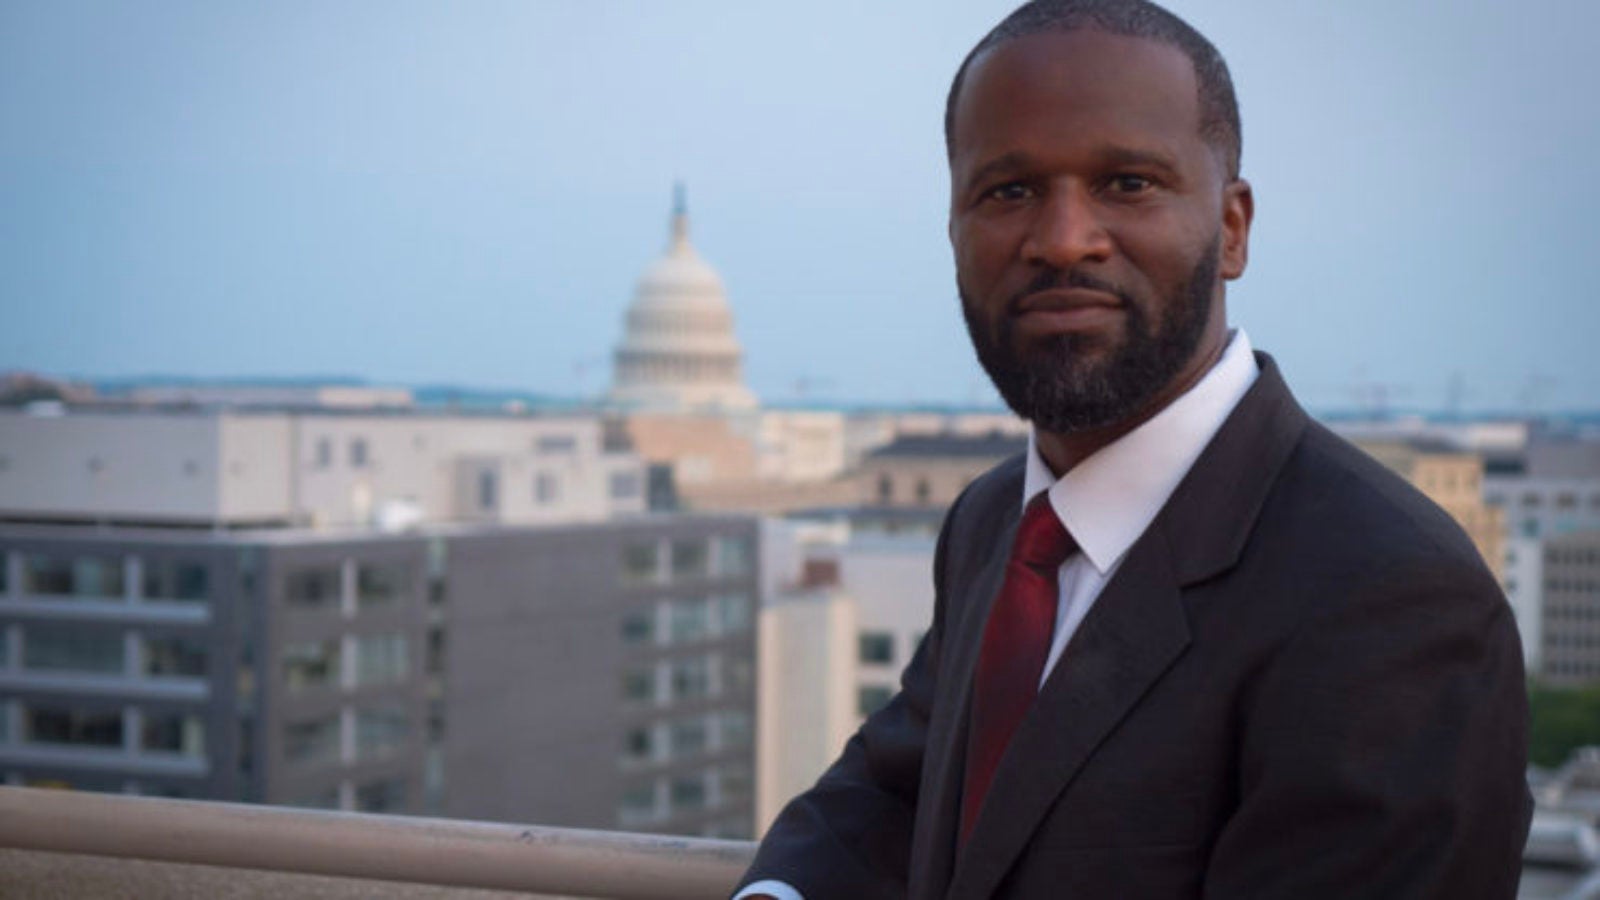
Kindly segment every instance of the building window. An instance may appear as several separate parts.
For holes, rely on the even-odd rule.
[[[1563,492],[1555,497],[1555,507],[1559,510],[1575,510],[1578,506],[1578,500],[1577,495],[1569,492]]]
[[[174,713],[162,714],[147,714],[144,719],[141,738],[142,749],[146,751],[177,754],[195,758],[205,758],[205,728],[203,719],[199,715]]]
[[[732,537],[724,536],[717,538],[717,575],[724,577],[742,577],[751,573],[753,552],[750,539],[746,537]]]
[[[891,502],[893,498],[893,485],[891,476],[885,473],[880,475],[877,484],[877,492],[879,503],[887,504]]]
[[[306,642],[289,645],[283,650],[283,667],[285,675],[285,685],[290,693],[334,685],[339,677],[341,651],[340,641],[336,638],[315,642]]]
[[[649,726],[639,726],[628,729],[624,736],[623,745],[623,758],[625,762],[642,763],[651,761],[654,757],[654,730]]]
[[[750,599],[747,595],[737,594],[718,597],[717,602],[721,634],[737,634],[748,630],[750,622]]]
[[[704,657],[688,658],[672,662],[670,675],[672,690],[672,696],[675,701],[683,701],[704,698],[710,694],[710,668],[708,659]]]
[[[410,573],[408,567],[402,563],[383,565],[363,563],[359,566],[357,572],[357,596],[359,607],[366,608],[387,605],[402,597],[409,589]]]
[[[708,575],[708,545],[705,539],[675,540],[671,545],[671,573],[674,580],[682,579],[703,578]]]
[[[577,440],[575,436],[570,434],[539,435],[535,443],[535,451],[541,454],[562,455],[569,455],[575,453],[577,448]]]
[[[614,500],[629,500],[638,498],[643,490],[640,475],[637,471],[611,472],[609,479],[609,487],[610,497]]]
[[[547,505],[557,502],[560,497],[560,478],[553,473],[545,472],[535,474],[534,489],[534,501],[540,505]]]
[[[441,628],[430,628],[426,633],[425,664],[424,671],[430,675],[439,675],[444,673],[447,659],[447,648],[445,631]]]
[[[659,580],[659,544],[653,543],[627,546],[622,550],[621,571],[624,582],[632,584],[652,583]]]
[[[283,750],[285,761],[294,764],[309,764],[329,762],[337,759],[339,751],[340,720],[337,713],[319,718],[285,724],[283,734]]]
[[[656,788],[653,781],[626,787],[622,793],[619,812],[619,819],[624,824],[637,824],[654,820],[657,816]]]
[[[409,729],[409,719],[405,708],[395,705],[356,710],[355,718],[356,750],[358,759],[367,760],[378,759],[390,756],[404,749]]]
[[[752,781],[750,768],[743,764],[731,764],[723,767],[719,772],[722,804],[732,804],[747,801],[752,795]]]
[[[124,576],[122,559],[114,557],[86,557],[64,558],[36,555],[24,557],[23,592],[38,595],[121,599],[124,595]]]
[[[407,638],[403,634],[362,635],[355,640],[356,685],[363,686],[397,683],[405,680],[408,674]]]
[[[747,712],[735,711],[723,711],[720,726],[720,737],[722,750],[741,750],[748,749],[752,742],[751,718]]]
[[[708,744],[708,733],[704,719],[700,716],[672,722],[669,730],[671,755],[675,760],[691,757],[704,753]]]
[[[316,442],[315,446],[314,465],[321,470],[331,467],[333,460],[333,443],[330,437],[319,437]]]
[[[861,664],[890,665],[894,662],[893,635],[885,632],[862,632],[858,639],[858,657]]]
[[[916,483],[915,488],[915,494],[917,503],[923,505],[929,503],[931,496],[931,488],[927,478],[919,478]]]
[[[890,687],[878,686],[864,686],[858,690],[858,713],[862,716],[869,716],[888,704],[893,695],[893,691]]]
[[[206,675],[207,652],[204,642],[171,634],[144,638],[144,675],[152,677],[189,677],[200,678]]]
[[[81,625],[35,623],[22,626],[23,638],[22,662],[25,669],[49,671],[63,671],[102,674],[122,674],[125,666],[125,643],[121,630],[98,628]]]
[[[394,813],[404,811],[406,804],[406,781],[402,778],[390,778],[358,785],[355,791],[355,807],[357,811],[372,813]]]
[[[341,590],[341,572],[339,566],[322,566],[290,572],[286,575],[284,585],[285,602],[292,607],[307,609],[323,609],[338,606]]]
[[[24,742],[111,748],[121,748],[123,744],[123,720],[120,712],[102,711],[89,711],[60,707],[28,707],[23,710]]]
[[[349,460],[351,468],[365,468],[369,462],[368,444],[364,438],[351,438],[349,445]]]
[[[480,470],[477,476],[477,501],[479,510],[491,511],[497,508],[498,479],[497,473],[491,470]]]
[[[622,676],[621,694],[625,702],[639,704],[646,704],[653,703],[656,695],[654,669],[638,669],[624,672]]]
[[[670,639],[672,643],[689,643],[705,640],[711,634],[710,605],[705,598],[686,598],[673,601],[670,608]]]
[[[621,633],[623,644],[630,646],[638,646],[652,644],[655,640],[655,626],[656,614],[653,606],[629,611],[624,614],[621,625]]]
[[[144,599],[185,602],[200,602],[207,599],[209,571],[203,563],[166,560],[145,560],[143,574],[143,595]]]
[[[673,778],[671,782],[670,795],[671,808],[674,815],[702,810],[706,805],[705,774],[697,772]]]

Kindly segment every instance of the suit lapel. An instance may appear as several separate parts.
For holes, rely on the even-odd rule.
[[[1001,764],[967,846],[959,853],[949,893],[950,898],[989,897],[1057,798],[1105,738],[1189,645],[1189,631],[1165,540],[1149,532],[1132,549],[1048,677],[1035,704],[1021,724]]]

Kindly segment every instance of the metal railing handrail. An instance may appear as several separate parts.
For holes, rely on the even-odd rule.
[[[470,888],[482,888],[624,900],[686,900],[727,896],[754,854],[755,844],[748,842],[467,821],[336,812],[0,786],[0,847]]]

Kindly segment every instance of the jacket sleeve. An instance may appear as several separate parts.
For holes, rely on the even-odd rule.
[[[1237,809],[1217,839],[1205,880],[1206,898],[1378,897],[1382,898],[1514,898],[1532,806],[1525,779],[1527,711],[1520,643],[1510,609],[1493,580],[1481,567],[1443,561],[1397,576],[1374,575],[1366,590],[1307,621],[1264,669],[1242,702]]]
[[[841,755],[810,789],[786,805],[763,838],[752,865],[740,881],[740,888],[758,881],[775,880],[795,887],[806,900],[904,898],[918,789],[944,632],[946,546],[961,499],[957,499],[946,519],[937,544],[934,561],[935,607],[932,625],[902,675],[900,691],[886,706],[870,716],[844,747]]]

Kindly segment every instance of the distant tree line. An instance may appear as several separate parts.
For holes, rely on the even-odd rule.
[[[1549,768],[1560,766],[1576,748],[1586,746],[1600,746],[1600,685],[1577,687],[1555,687],[1534,680],[1529,685],[1530,728],[1529,759],[1533,764]]]

